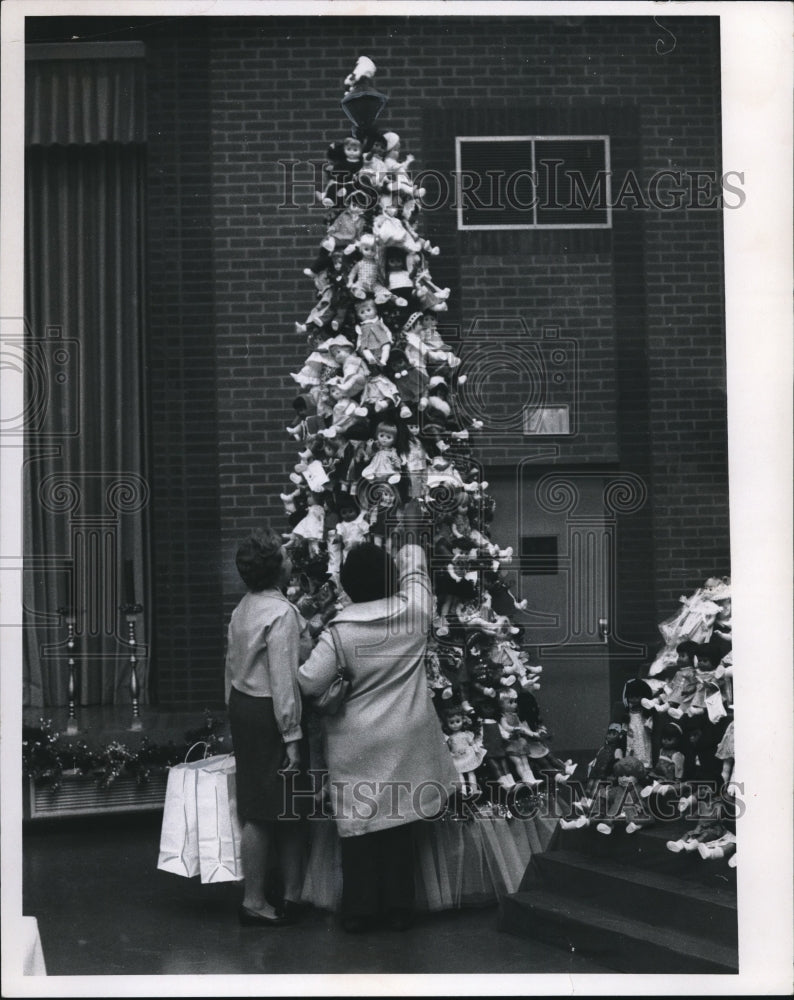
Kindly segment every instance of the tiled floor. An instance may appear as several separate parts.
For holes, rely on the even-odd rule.
[[[379,929],[358,937],[344,934],[333,914],[314,910],[298,925],[275,929],[242,928],[235,919],[241,891],[236,883],[201,885],[198,879],[189,880],[156,870],[160,815],[153,813],[30,822],[23,837],[23,913],[37,918],[48,975],[282,974],[357,973],[467,974],[598,973],[609,971],[581,956],[497,931],[497,907],[452,911],[423,916],[412,929],[402,934]]]

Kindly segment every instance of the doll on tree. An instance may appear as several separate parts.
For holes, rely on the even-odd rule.
[[[375,436],[375,450],[369,462],[362,471],[362,477],[370,482],[385,482],[394,485],[400,481],[402,473],[402,461],[395,447],[397,432],[397,428],[395,424],[383,421],[377,425]]]
[[[484,477],[471,477],[470,440],[477,421],[462,427],[459,416],[468,410],[454,399],[452,378],[459,389],[466,379],[456,377],[461,360],[439,332],[437,318],[446,309],[451,290],[434,282],[429,265],[440,250],[420,233],[421,194],[410,174],[411,158],[402,156],[399,135],[373,123],[354,126],[353,136],[330,143],[322,202],[328,211],[314,262],[306,270],[314,281],[316,297],[310,313],[295,331],[308,338],[311,355],[293,377],[303,391],[298,418],[288,431],[301,442],[301,458],[290,478],[297,488],[282,495],[292,529],[289,535],[297,569],[313,581],[305,605],[317,625],[345,598],[338,585],[342,561],[352,545],[364,538],[388,547],[395,528],[411,505],[427,523],[426,542],[432,549],[435,600],[432,632],[439,642],[428,650],[426,677],[466,793],[473,796],[484,783],[474,772],[486,773],[498,790],[515,786],[517,776],[534,786],[540,783],[532,765],[564,775],[568,763],[551,756],[542,724],[530,725],[511,699],[537,689],[538,671],[530,669],[509,616],[523,609],[498,567],[513,554],[491,537],[488,513],[493,507]],[[375,94],[373,61],[363,56],[345,82],[350,95]]]
[[[454,763],[460,775],[461,790],[464,797],[474,797],[480,792],[475,773],[485,757],[486,751],[477,741],[471,729],[471,723],[463,710],[459,705],[447,709],[444,716],[444,730],[447,735],[446,741]]]

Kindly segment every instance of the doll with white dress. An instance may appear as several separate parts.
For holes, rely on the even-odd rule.
[[[401,141],[399,135],[393,132],[385,132],[383,136],[385,143],[384,165],[387,172],[387,189],[402,198],[420,198],[426,193],[424,189],[416,186],[410,177],[408,169],[414,160],[414,156],[409,155],[401,159]]]
[[[286,535],[288,547],[296,544],[301,540],[308,542],[309,558],[318,558],[320,553],[320,544],[323,540],[325,521],[325,508],[323,504],[318,502],[313,502],[309,506],[305,516],[292,530],[292,532]]]
[[[459,775],[462,794],[467,797],[476,796],[480,792],[475,773],[485,758],[485,749],[479,744],[470,728],[469,720],[461,707],[457,706],[448,709],[444,716],[444,727],[447,745]]]
[[[402,472],[402,461],[395,447],[397,432],[396,426],[387,422],[383,421],[376,427],[375,442],[375,450],[369,463],[362,471],[362,476],[370,482],[385,482],[391,484],[399,483]]]
[[[384,194],[378,200],[378,207],[379,211],[373,222],[373,232],[382,247],[398,247],[408,253],[418,253],[422,251],[435,255],[439,254],[439,248],[431,245],[429,241],[419,236],[407,220],[399,217],[399,209],[391,194]]]
[[[340,520],[328,535],[327,541],[329,555],[328,572],[338,585],[342,562],[352,546],[368,540],[370,535],[370,521],[369,512],[360,509],[356,500],[347,493],[338,498],[337,507]]]
[[[337,368],[338,364],[332,356],[326,342],[322,341],[318,343],[306,359],[300,371],[290,374],[294,381],[304,390],[310,393],[316,405],[317,397],[313,390],[318,389]]]

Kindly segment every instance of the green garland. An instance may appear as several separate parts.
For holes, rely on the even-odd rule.
[[[173,765],[184,761],[187,753],[196,743],[206,743],[206,755],[211,756],[224,752],[224,736],[220,734],[222,723],[206,711],[204,726],[185,732],[182,746],[172,741],[161,745],[143,737],[138,748],[132,748],[116,740],[98,747],[91,747],[85,740],[65,741],[58,732],[53,732],[51,720],[41,719],[38,727],[23,725],[23,775],[37,784],[44,785],[54,792],[60,788],[64,776],[75,776],[94,779],[100,788],[108,789],[119,776],[132,776],[138,786],[145,784],[153,774],[162,773]]]

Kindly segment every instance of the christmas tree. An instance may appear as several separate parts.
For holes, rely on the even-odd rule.
[[[388,547],[395,532],[411,531],[426,549],[436,600],[436,611],[426,659],[428,684],[460,770],[463,791],[479,799],[484,776],[492,789],[541,785],[544,773],[564,781],[573,768],[552,755],[535,696],[542,667],[532,666],[520,643],[523,630],[510,617],[525,607],[513,597],[503,568],[514,554],[489,537],[495,507],[472,453],[472,435],[483,425],[466,419],[456,394],[464,382],[459,357],[438,331],[451,291],[434,283],[430,265],[439,251],[419,233],[423,190],[412,181],[412,157],[401,152],[399,136],[379,124],[388,99],[375,88],[373,61],[362,56],[346,80],[342,108],[353,123],[352,134],[330,143],[319,204],[325,211],[325,233],[313,262],[303,272],[315,283],[315,303],[296,330],[310,349],[302,368],[290,375],[300,389],[294,403],[296,418],[286,431],[300,443],[299,459],[282,496],[291,530],[285,534],[296,570],[288,593],[317,635],[346,599],[338,583],[341,563],[352,544],[366,540]]]

